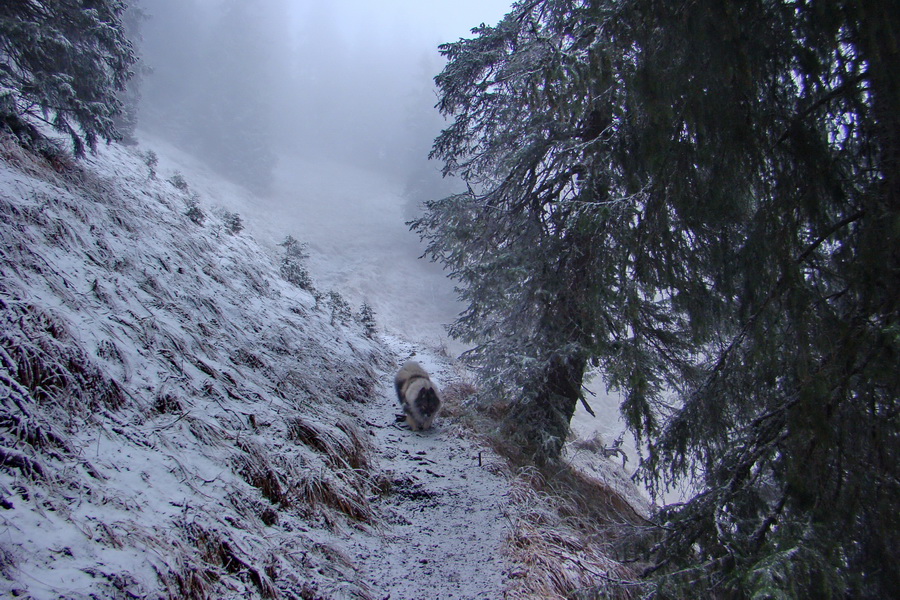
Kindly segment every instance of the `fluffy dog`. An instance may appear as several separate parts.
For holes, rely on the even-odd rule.
[[[395,388],[407,422],[414,431],[429,429],[432,425],[435,416],[440,408],[441,402],[437,387],[433,384],[427,372],[416,361],[408,361],[401,367],[395,378]]]

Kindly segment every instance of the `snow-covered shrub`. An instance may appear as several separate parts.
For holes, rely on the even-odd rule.
[[[377,332],[377,324],[374,311],[368,303],[364,302],[361,306],[356,316],[356,320],[362,325],[367,337],[371,338],[374,337]]]
[[[156,179],[156,168],[158,165],[158,156],[153,150],[149,150],[141,155],[149,171],[149,179]]]
[[[232,235],[236,235],[243,231],[244,227],[242,219],[238,213],[226,211],[223,216],[223,221],[226,231]]]
[[[330,290],[327,295],[327,300],[331,315],[331,324],[348,324],[352,319],[352,312],[349,304],[340,293],[334,290]]]
[[[187,209],[184,214],[192,221],[196,224],[202,226],[206,219],[206,215],[199,205],[199,196],[195,193],[185,201]]]
[[[183,174],[179,171],[175,171],[171,177],[169,178],[169,182],[177,189],[183,192],[187,193],[189,189],[189,186]]]
[[[281,260],[280,269],[280,273],[283,279],[296,286],[309,291],[314,291],[314,286],[308,269],[306,263],[309,257],[307,250],[308,244],[299,242],[289,234],[280,245],[284,248],[285,253]]]

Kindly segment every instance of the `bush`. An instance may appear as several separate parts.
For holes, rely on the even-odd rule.
[[[331,324],[341,323],[346,324],[350,322],[352,318],[351,308],[349,304],[338,291],[330,290],[327,297],[329,307],[331,311]]]
[[[180,190],[184,192],[188,192],[189,188],[188,184],[183,175],[177,170],[170,178],[168,181],[175,187]]]
[[[186,200],[187,210],[184,214],[196,224],[202,226],[205,220],[206,216],[205,214],[199,206],[199,196],[196,193]]]
[[[300,242],[291,236],[289,234],[280,245],[285,248],[285,254],[282,258],[280,268],[280,273],[283,278],[290,283],[296,286],[314,293],[313,282],[305,263],[309,257],[307,252],[308,244]]]
[[[153,150],[148,150],[147,152],[141,155],[143,159],[149,170],[149,179],[156,179],[156,167],[158,164],[158,157]],[[181,179],[183,180],[183,176]]]
[[[238,213],[225,212],[223,219],[226,231],[231,234],[235,235],[241,232],[244,228],[242,219]]]
[[[367,337],[373,338],[377,331],[377,326],[374,311],[365,301],[361,306],[356,318],[357,320],[363,327]]]

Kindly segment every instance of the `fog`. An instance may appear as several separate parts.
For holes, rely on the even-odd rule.
[[[141,81],[140,127],[161,134],[185,148],[203,156],[222,171],[261,192],[267,192],[275,162],[284,156],[329,157],[339,162],[378,169],[391,176],[407,176],[422,168],[423,160],[443,122],[434,107],[437,100],[432,79],[443,67],[436,45],[469,35],[469,29],[482,22],[495,23],[508,10],[510,0],[453,1],[391,0],[341,0],[326,2],[307,0],[137,0],[146,17],[141,20],[139,46],[146,69]]]
[[[446,337],[443,326],[452,321],[459,309],[453,289],[439,267],[418,259],[423,249],[405,225],[422,201],[448,195],[460,186],[439,176],[440,165],[426,159],[433,140],[445,123],[437,111],[433,79],[444,66],[436,46],[469,35],[469,30],[483,22],[494,24],[509,10],[511,0],[372,0],[368,1],[258,0],[139,0],[136,38],[142,61],[139,132],[163,140],[203,161],[222,176],[251,189],[254,198],[245,217],[252,233],[273,248],[288,234],[310,244],[313,277],[324,290],[335,288],[357,307],[362,300],[371,303],[385,329],[438,342]]]
[[[277,253],[277,244],[288,234],[310,244],[311,273],[321,290],[336,289],[356,307],[364,300],[374,307],[381,330],[428,343],[445,344],[455,353],[463,348],[446,337],[444,325],[453,321],[460,309],[451,283],[439,267],[419,258],[423,249],[404,223],[415,215],[419,203],[457,191],[460,186],[439,176],[440,165],[426,160],[432,141],[446,123],[437,111],[433,79],[444,66],[436,46],[465,36],[480,23],[496,24],[509,9],[511,0],[140,0],[145,16],[140,25],[143,62],[148,71],[142,76],[141,131],[158,137],[205,162],[212,169],[252,191],[244,217],[251,233]],[[618,398],[606,394],[599,380],[591,386],[598,395],[590,401],[600,417],[594,420],[580,407],[572,426],[585,438],[598,429],[609,442],[625,428],[618,416]],[[626,440],[627,451],[634,457],[634,446]]]

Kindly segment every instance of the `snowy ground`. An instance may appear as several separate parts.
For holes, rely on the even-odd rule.
[[[367,448],[356,424],[357,407],[373,394],[378,370],[393,362],[384,347],[352,320],[335,320],[326,304],[280,278],[274,261],[246,233],[227,233],[207,190],[184,171],[207,216],[200,224],[185,216],[187,194],[169,181],[170,172],[151,179],[139,153],[111,145],[81,163],[83,169],[61,174],[0,137],[0,419],[0,595],[37,600],[108,598],[368,598],[352,564],[337,562],[333,548],[316,540],[317,534],[341,523],[372,522]]]
[[[443,352],[442,324],[455,316],[450,283],[421,260],[403,224],[398,187],[374,174],[308,163],[309,171],[282,175],[281,192],[296,187],[324,206],[293,212],[277,199],[261,200],[216,176],[194,159],[160,144],[158,177],[149,177],[142,150],[108,147],[86,161],[83,178],[66,179],[9,145],[0,168],[0,257],[5,275],[0,281],[0,453],[0,592],[33,599],[223,597],[382,600],[480,600],[507,597],[509,581],[522,582],[523,568],[508,553],[511,538],[522,537],[524,507],[498,458],[451,419],[439,417],[433,431],[418,433],[395,423],[394,368],[414,354],[442,389],[461,375]],[[320,270],[313,278],[321,291],[332,288],[375,304],[384,341],[369,339],[357,323],[335,323],[327,306],[277,276],[278,241],[288,234],[306,238]],[[639,506],[642,502],[617,464],[587,449],[572,454],[577,463]],[[249,227],[234,235],[224,230],[223,210],[239,212]],[[207,218],[202,225],[185,216],[185,201],[196,193]],[[533,496],[532,515],[553,512],[543,496]],[[600,423],[612,423],[613,400],[597,407]],[[553,550],[576,571],[567,547]],[[190,189],[179,190],[170,179],[181,173]],[[362,193],[370,200],[351,210]]]
[[[158,152],[160,177],[167,177],[180,171],[193,187],[203,192],[204,200],[240,214],[247,225],[248,232],[274,255],[281,254],[278,245],[288,235],[309,244],[311,273],[318,286],[324,290],[336,289],[356,307],[364,301],[373,306],[381,329],[415,340],[447,344],[457,353],[463,348],[448,338],[444,327],[454,320],[462,306],[456,299],[452,284],[440,266],[420,258],[424,248],[405,223],[403,182],[385,174],[328,160],[281,156],[276,165],[272,192],[265,196],[253,195],[243,188],[224,179],[196,158],[153,136],[142,134],[143,145]]]
[[[476,446],[455,427],[439,416],[433,429],[425,432],[413,432],[404,424],[394,423],[399,407],[391,381],[384,381],[380,396],[367,407],[366,424],[376,452],[378,465],[390,488],[376,504],[384,521],[374,536],[354,532],[343,539],[347,552],[359,566],[363,579],[368,581],[375,599],[418,600],[429,598],[465,600],[493,600],[501,597],[506,569],[502,550],[509,532],[505,511],[509,501],[510,482],[498,474],[499,459],[488,450]],[[421,362],[438,386],[456,377],[446,359],[395,338],[390,343],[402,361],[409,357]]]

